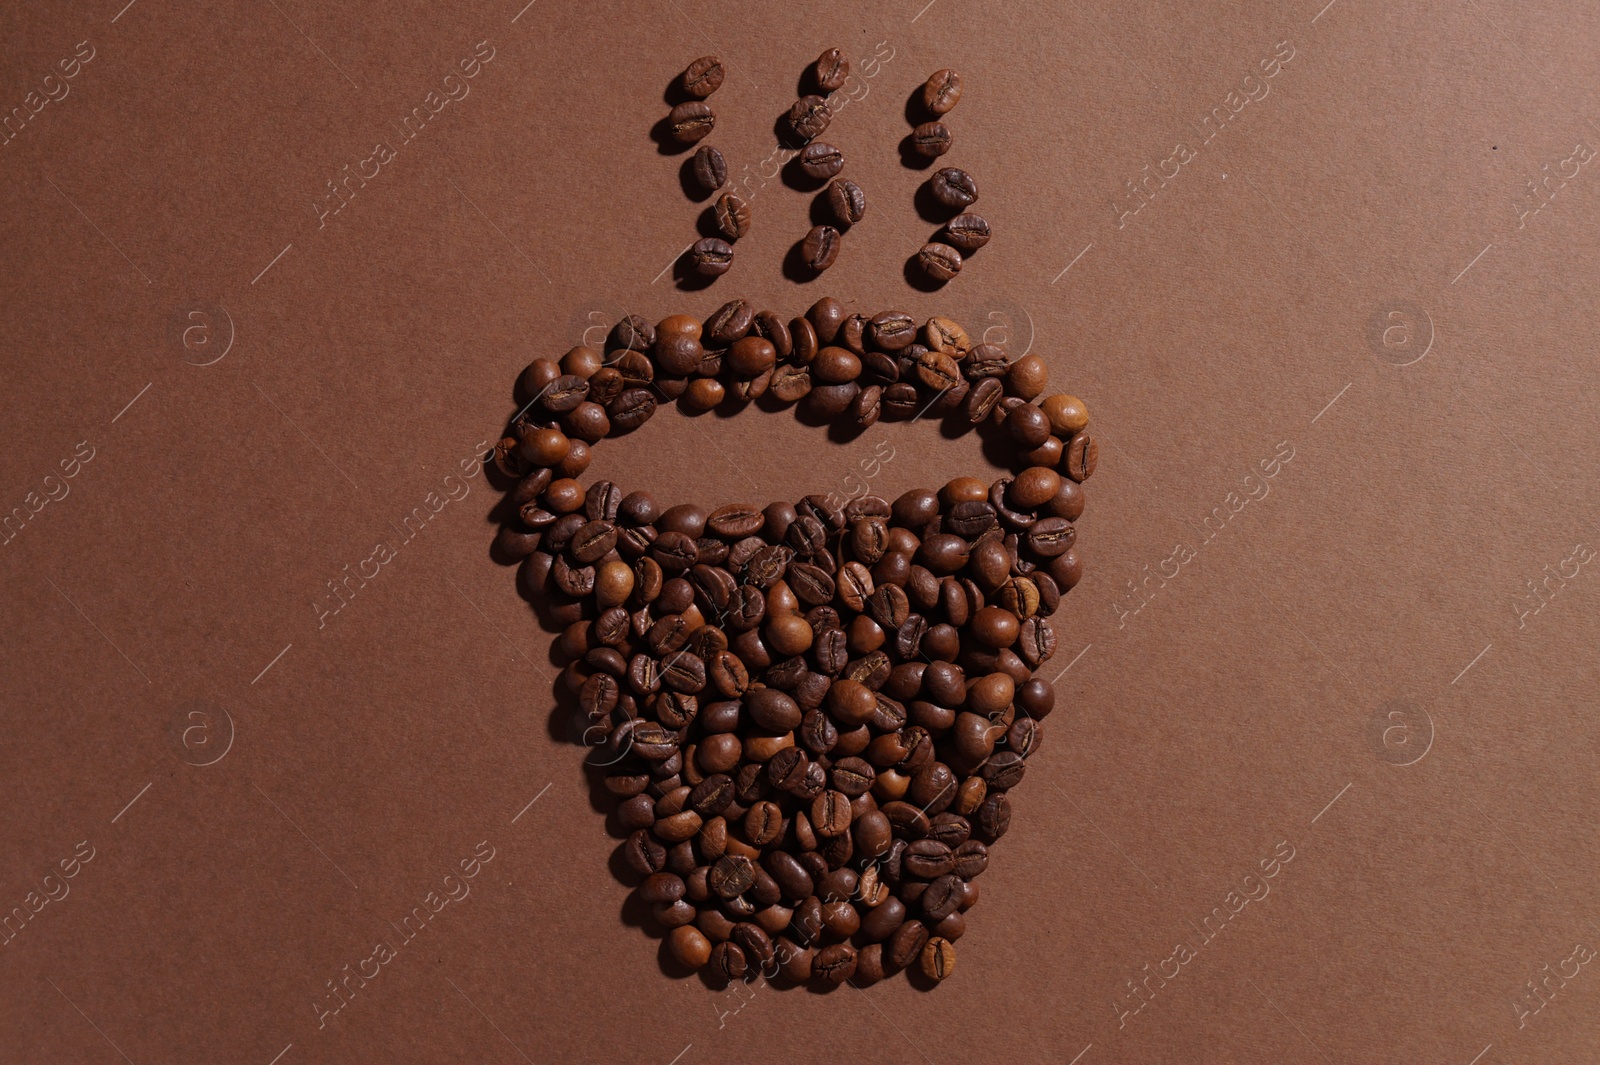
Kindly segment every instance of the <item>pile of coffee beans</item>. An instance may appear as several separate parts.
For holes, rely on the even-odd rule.
[[[496,466],[514,482],[496,552],[520,563],[519,587],[561,637],[558,696],[584,737],[599,784],[615,797],[621,856],[673,959],[714,979],[867,984],[911,966],[934,982],[949,977],[992,847],[1010,825],[1009,791],[1020,783],[1056,699],[1050,681],[1036,674],[1058,648],[1052,616],[1081,575],[1075,527],[1098,453],[1081,400],[1048,390],[1046,364],[1035,354],[1013,359],[944,316],[919,322],[901,311],[854,315],[827,297],[796,318],[731,300],[704,320],[678,313],[653,324],[635,315],[617,322],[602,350],[583,346],[527,366],[518,383],[524,406],[495,450]],[[580,480],[600,439],[637,429],[669,400],[687,412],[799,404],[813,415],[861,428],[884,419],[942,418],[948,427],[974,428],[1010,456],[1014,473],[989,481],[967,475],[890,500],[861,494],[843,503],[816,494],[793,503],[664,506],[647,492]]]
[[[938,234],[917,253],[916,260],[925,275],[936,283],[948,282],[962,269],[964,255],[969,255],[988,243],[991,235],[989,223],[980,215],[967,210],[978,198],[977,185],[969,173],[956,167],[943,167],[934,173],[927,183],[928,192],[935,203],[953,215]],[[953,146],[953,135],[943,119],[962,98],[961,76],[952,69],[942,69],[931,75],[924,85],[920,98],[923,111],[933,117],[914,128],[910,137],[911,146],[916,154],[929,159],[944,156]]]

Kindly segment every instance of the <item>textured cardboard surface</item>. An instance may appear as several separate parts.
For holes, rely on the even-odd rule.
[[[27,518],[5,532],[0,844],[0,1059],[33,1062],[756,1061],[850,1055],[905,1062],[1586,1062],[1596,1042],[1595,639],[1597,176],[1596,12],[1582,6],[1326,4],[877,3],[826,8],[701,2],[181,5],[12,5],[0,15],[3,109],[24,108],[0,153],[4,508]],[[629,912],[574,749],[551,734],[549,639],[488,553],[494,492],[462,468],[509,414],[512,379],[533,355],[558,354],[623,313],[708,312],[734,294],[796,313],[827,292],[860,309],[948,313],[1050,363],[1056,383],[1086,398],[1105,447],[1079,531],[1088,574],[1061,612],[1060,700],[945,986],[730,993],[667,977]],[[880,445],[895,453],[870,482],[880,495],[987,467],[973,443],[887,425],[843,446],[790,418],[753,413],[731,420],[663,415],[636,437],[600,447],[595,471],[674,500],[769,499],[845,489]],[[776,171],[773,129],[809,60],[830,44],[850,53],[858,71],[831,135],[872,205],[825,282],[798,285],[780,272],[810,206]],[[710,50],[729,63],[715,133],[756,213],[733,272],[706,291],[679,291],[668,268],[701,212],[649,135],[674,72]],[[950,162],[973,172],[997,236],[942,293],[915,291],[901,268],[929,232],[896,149],[912,89],[946,64],[966,75]],[[326,584],[365,564],[372,578],[335,614]],[[430,894],[457,894],[409,940],[398,927]],[[362,969],[372,978],[333,1016],[327,983]],[[378,168],[336,215],[326,183]],[[463,87],[407,141],[401,119]]]

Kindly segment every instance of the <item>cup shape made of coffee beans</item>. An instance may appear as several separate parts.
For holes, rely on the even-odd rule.
[[[519,566],[518,585],[559,639],[558,712],[587,746],[596,786],[614,797],[621,857],[671,961],[716,982],[764,977],[785,984],[868,984],[907,968],[926,986],[948,977],[992,848],[1011,824],[1010,790],[1021,783],[1056,697],[1040,671],[1056,652],[1058,603],[1082,575],[1075,530],[1098,453],[1081,400],[1048,388],[1045,361],[975,341],[954,319],[855,313],[829,297],[794,317],[733,300],[706,317],[624,318],[600,347],[534,360],[517,383],[522,408],[495,449],[494,462],[510,487],[496,555]],[[668,505],[639,486],[581,480],[601,439],[638,429],[669,401],[691,414],[748,404],[768,410],[799,404],[813,417],[861,427],[930,417],[995,439],[1012,460],[1007,476],[962,476],[894,498],[808,496],[797,501]]]

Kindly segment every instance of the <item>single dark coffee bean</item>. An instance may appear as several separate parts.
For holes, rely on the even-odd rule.
[[[929,179],[929,189],[936,200],[945,207],[958,210],[969,206],[978,199],[978,190],[975,182],[967,172],[958,168],[948,167],[939,170]]]
[[[761,530],[765,523],[765,516],[762,511],[749,504],[730,504],[714,511],[707,517],[706,526],[707,531],[716,536],[730,540],[752,536]]]
[[[735,241],[747,235],[751,227],[752,213],[748,203],[741,197],[733,193],[724,193],[717,201],[714,207],[714,217],[719,231],[730,241]]]
[[[683,898],[685,891],[685,884],[682,878],[670,872],[657,872],[651,874],[642,882],[637,890],[638,895],[643,901],[654,904],[675,902]]]
[[[654,326],[640,315],[628,315],[617,322],[609,334],[607,342],[608,348],[647,351],[655,343],[656,333]],[[714,150],[702,148],[701,151]]]
[[[703,192],[708,194],[714,192],[725,184],[727,179],[727,167],[725,159],[720,150],[712,146],[703,145],[695,151],[691,161],[691,174],[696,185]]]
[[[853,181],[846,179],[836,179],[830,183],[826,193],[826,201],[829,212],[837,223],[844,226],[854,225],[863,219],[866,209],[866,198],[862,189]]]
[[[833,117],[831,109],[823,97],[815,95],[808,95],[796,101],[788,113],[788,123],[796,135],[804,141],[812,140],[826,131]]]
[[[955,248],[945,244],[933,242],[925,245],[918,254],[917,261],[924,274],[934,281],[941,282],[949,281],[960,272],[962,265],[961,253]]]
[[[896,352],[906,349],[915,341],[918,330],[916,322],[910,315],[903,312],[890,311],[881,313],[870,320],[867,330],[866,337],[868,343],[885,352]]]
[[[691,694],[701,692],[706,686],[706,668],[704,662],[699,656],[687,651],[682,651],[670,656],[661,663],[661,682],[664,687],[674,692]]]
[[[881,415],[881,402],[882,388],[878,385],[869,385],[860,391],[847,409],[846,416],[857,430],[863,430],[876,424]]]
[[[772,968],[775,957],[775,951],[770,937],[759,925],[751,922],[738,922],[730,935],[730,942],[738,946],[744,953],[748,961],[759,971],[767,971]]]
[[[949,940],[941,936],[931,938],[924,947],[919,959],[921,970],[925,976],[936,981],[942,981],[952,974],[956,966],[955,948]]]
[[[586,379],[575,375],[567,374],[557,378],[543,388],[540,398],[540,405],[546,410],[554,414],[564,414],[573,411],[587,399],[588,391],[588,383]]]
[[[953,855],[954,866],[952,871],[963,880],[970,880],[981,874],[987,868],[988,850],[984,844],[976,840],[967,840],[956,846]]]
[[[960,879],[953,874],[946,873],[940,876],[929,884],[920,901],[923,915],[925,921],[936,922],[941,920],[958,909],[963,898],[963,889]]]
[[[1089,478],[1095,470],[1098,459],[1098,442],[1085,431],[1080,431],[1073,436],[1067,450],[1066,471],[1073,481],[1081,483]]]
[[[911,418],[922,410],[925,402],[912,384],[903,381],[885,387],[882,399],[882,409],[885,415],[894,418]]]
[[[896,969],[904,968],[918,961],[930,937],[929,931],[920,919],[906,919],[897,927],[890,938],[889,957]]]
[[[778,885],[782,897],[792,903],[802,900],[812,894],[814,886],[811,876],[791,853],[781,850],[773,850],[763,856],[762,861],[767,871]]]
[[[832,266],[837,259],[841,243],[841,236],[838,230],[829,225],[819,225],[812,228],[803,240],[801,247],[802,259],[812,271],[821,272]]]
[[[935,839],[923,838],[909,844],[903,858],[903,868],[913,875],[931,880],[943,876],[952,871],[954,864],[951,848],[946,844]]]
[[[849,797],[841,792],[829,790],[824,792],[813,801],[810,810],[811,823],[818,836],[832,838],[844,834],[850,826],[852,814]]]
[[[1009,801],[1004,793],[989,793],[979,806],[973,819],[975,828],[991,843],[1004,835],[1009,827],[1011,814]]]
[[[928,158],[942,156],[950,150],[953,138],[951,132],[942,122],[930,121],[917,126],[911,134],[912,147],[918,154]]]
[[[735,855],[726,855],[711,866],[707,879],[708,885],[714,893],[725,900],[741,894],[755,882],[755,867],[749,858]]]
[[[631,869],[642,875],[649,875],[660,871],[665,867],[666,857],[666,848],[644,828],[632,832],[622,845],[624,859]]]
[[[961,214],[947,222],[945,228],[944,241],[966,254],[970,254],[987,244],[991,238],[990,224],[980,215],[971,212]]]
[[[849,61],[838,48],[829,48],[819,56],[812,69],[813,78],[818,88],[830,93],[843,87],[849,75],[851,67]]]
[[[821,948],[813,962],[813,971],[814,975],[830,983],[837,984],[843,983],[854,974],[857,963],[857,954],[855,948],[847,943],[837,943]]]
[[[716,238],[703,238],[695,243],[689,253],[689,260],[695,270],[701,275],[713,277],[726,273],[731,266],[733,257],[733,249],[726,241]]]
[[[844,158],[842,152],[832,145],[819,141],[813,141],[802,150],[799,156],[799,165],[806,175],[814,180],[820,181],[830,179],[837,175],[844,166]]]
[[[925,107],[934,114],[941,115],[948,113],[959,102],[962,92],[961,80],[958,73],[950,69],[941,69],[930,76],[923,88],[922,100]]]
[[[697,98],[704,98],[715,92],[721,85],[725,76],[724,68],[717,56],[704,56],[693,61],[682,75],[681,86],[685,92]]]
[[[734,800],[734,788],[732,778],[724,774],[711,774],[693,787],[688,798],[688,805],[704,818],[711,818],[722,814]]]
[[[730,941],[725,941],[717,944],[712,950],[709,962],[709,969],[725,982],[731,983],[744,977],[747,969],[747,962],[744,953],[740,947]]]
[[[710,106],[699,100],[681,103],[673,108],[668,117],[668,127],[674,139],[684,144],[691,144],[699,141],[711,133],[715,123],[715,116]]]

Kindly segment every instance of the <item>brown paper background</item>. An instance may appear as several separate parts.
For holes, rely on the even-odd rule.
[[[843,6],[664,2],[184,5],[10,5],[0,16],[3,108],[16,107],[84,39],[96,55],[0,152],[5,510],[24,505],[81,441],[94,455],[0,550],[4,637],[0,914],[21,906],[81,840],[95,855],[0,951],[0,1059],[36,1062],[473,1062],[802,1060],[1136,1062],[1592,1062],[1600,978],[1584,965],[1519,1025],[1518,995],[1600,938],[1595,902],[1595,573],[1584,565],[1538,613],[1518,619],[1527,585],[1595,539],[1597,175],[1562,162],[1600,139],[1593,63],[1600,16],[1580,4],[1183,4],[894,2]],[[1048,360],[1056,383],[1086,398],[1105,447],[1079,533],[1088,575],[1062,606],[1059,701],[945,986],[729,993],[662,974],[654,941],[629,922],[575,749],[551,734],[549,638],[488,552],[494,494],[482,478],[444,480],[504,423],[516,372],[626,311],[706,313],[736,294],[795,314],[827,292],[857,309],[947,313]],[[754,411],[734,421],[664,414],[636,437],[602,446],[594,471],[673,500],[767,499],[838,490],[881,441],[896,455],[870,484],[881,495],[987,468],[973,441],[942,441],[932,426],[880,426],[851,443]],[[728,62],[715,137],[751,196],[756,221],[731,273],[706,291],[679,292],[664,269],[693,237],[697,212],[649,135],[674,72],[711,50]],[[830,44],[855,57],[858,77],[831,133],[871,206],[826,281],[797,285],[779,267],[808,224],[809,197],[761,175],[803,66]],[[939,294],[912,290],[901,267],[928,234],[897,152],[909,93],[946,64],[966,77],[950,162],[974,173],[997,237]],[[495,852],[470,887],[321,1029],[313,1002],[484,840]],[[322,228],[312,205],[482,40],[495,58]],[[1160,964],[1284,840],[1295,858],[1138,1013],[1128,987]],[[314,601],[384,541],[396,558],[319,630]],[[1208,143],[1201,119],[1286,42],[1294,56]],[[1197,156],[1121,227],[1113,202],[1182,143]],[[400,520],[454,483],[468,488],[405,543]],[[1294,457],[1268,480],[1257,466],[1283,442]],[[1547,173],[1554,198],[1519,221]]]

